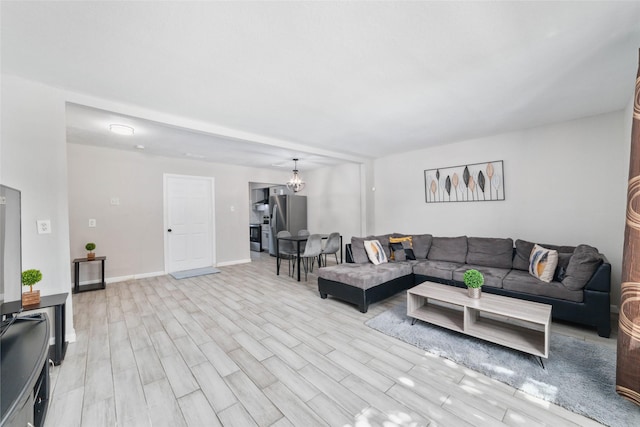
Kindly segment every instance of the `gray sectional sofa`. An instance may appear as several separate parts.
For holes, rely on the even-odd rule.
[[[325,299],[328,295],[357,305],[361,312],[367,312],[369,304],[380,301],[425,281],[431,281],[464,288],[462,277],[466,270],[473,268],[483,273],[485,280],[483,291],[552,305],[552,315],[554,319],[572,322],[597,328],[599,336],[609,337],[611,329],[610,322],[610,286],[611,266],[604,255],[591,246],[581,245],[576,247],[545,244],[539,245],[558,252],[558,263],[553,280],[548,284],[529,274],[529,259],[534,243],[522,240],[514,241],[510,238],[454,237],[434,237],[428,234],[412,235],[412,254],[408,251],[396,251],[396,260],[378,265],[370,263],[364,248],[364,240],[379,240],[388,258],[393,254],[388,238],[406,236],[398,233],[388,235],[353,238],[350,245],[346,245],[346,263],[318,269],[318,287],[321,298]],[[416,259],[405,259],[405,254]]]

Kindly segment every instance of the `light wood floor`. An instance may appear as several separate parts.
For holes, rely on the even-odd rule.
[[[177,281],[168,276],[111,284],[105,290],[74,295],[74,318],[78,341],[69,345],[65,362],[52,370],[52,395],[46,427],[155,426],[307,426],[318,425],[343,426],[539,426],[591,426],[599,424],[551,404],[540,401],[499,382],[370,329],[363,323],[403,299],[404,294],[371,306],[365,315],[352,306],[332,299],[319,299],[315,274],[299,283],[284,274],[276,277],[274,259],[263,254],[249,264],[222,267],[219,274]],[[553,330],[589,339],[604,341],[615,347],[615,339],[600,340],[595,332],[553,324]]]

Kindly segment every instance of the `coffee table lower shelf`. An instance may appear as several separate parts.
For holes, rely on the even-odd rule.
[[[551,309],[550,305],[526,301],[508,297],[484,293],[480,299],[469,298],[464,289],[429,282],[425,282],[407,291],[407,315],[415,320],[420,320],[471,336],[544,358],[548,358]]]

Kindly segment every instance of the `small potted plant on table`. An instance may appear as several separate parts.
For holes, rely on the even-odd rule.
[[[88,251],[87,258],[89,260],[91,260],[95,259],[95,253],[92,251],[96,249],[96,244],[91,242],[85,245],[85,249]]]
[[[39,270],[35,269],[30,269],[22,272],[22,286],[29,286],[30,290],[22,294],[22,300],[23,306],[27,306],[36,305],[40,303],[40,290],[33,291],[32,286],[36,284],[42,280],[42,274]]]
[[[465,272],[463,276],[463,280],[468,289],[468,294],[470,298],[480,298],[481,294],[481,288],[484,283],[484,278],[481,272],[474,269],[470,269]]]

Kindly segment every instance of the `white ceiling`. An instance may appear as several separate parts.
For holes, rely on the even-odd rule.
[[[112,146],[127,149],[142,143],[150,153],[180,156],[191,153],[209,160],[266,167],[300,157],[318,165],[376,157],[476,137],[578,118],[623,109],[631,101],[640,45],[640,2],[144,2],[1,2],[2,72],[17,75],[125,107],[102,110],[69,103],[68,126],[69,142]],[[108,135],[100,125],[117,119],[131,123],[140,131],[128,140]],[[134,117],[137,110],[147,112],[141,121]]]

